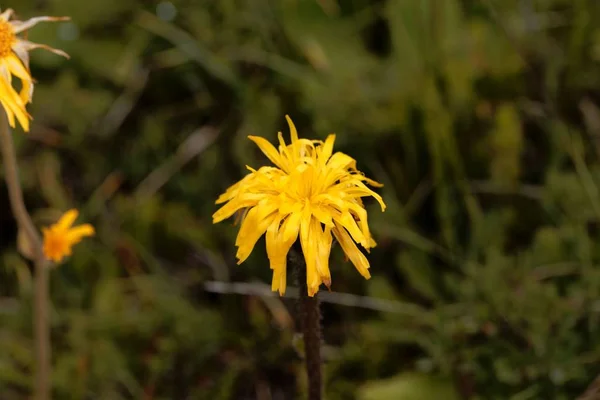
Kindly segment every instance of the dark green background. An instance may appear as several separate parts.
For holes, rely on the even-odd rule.
[[[391,400],[452,399],[575,399],[600,371],[600,95],[600,3],[591,0],[174,0],[171,4],[131,0],[11,0],[1,5],[14,7],[21,19],[41,15],[71,15],[72,23],[43,24],[31,30],[27,38],[63,49],[73,57],[68,61],[40,50],[33,53],[32,72],[39,83],[30,110],[35,118],[31,133],[15,132],[27,205],[39,226],[51,223],[70,206],[81,209],[80,222],[92,222],[98,235],[78,246],[73,257],[51,273],[54,386],[56,399],[290,399],[303,397],[305,383],[301,343],[294,329],[294,299],[261,296],[269,292],[270,274],[262,240],[244,265],[236,266],[233,220],[212,226],[215,197],[246,173],[245,165],[258,167],[267,161],[246,136],[253,133],[274,141],[278,130],[287,131],[284,114],[292,116],[302,136],[318,139],[337,132],[336,149],[356,157],[359,168],[381,183],[388,209],[383,215],[373,201],[367,203],[373,234],[379,245],[369,254],[373,279],[365,282],[336,247],[332,256],[333,293],[323,296],[324,351],[327,399]],[[31,268],[17,250],[17,232],[3,185],[0,194],[0,399],[28,399],[32,382]]]

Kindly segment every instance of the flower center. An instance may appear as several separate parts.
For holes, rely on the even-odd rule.
[[[318,185],[316,169],[311,165],[303,165],[291,174],[291,182],[287,182],[286,189],[291,190],[299,200],[303,202],[307,200],[310,202],[313,196],[316,195],[319,190]]]
[[[59,233],[55,232],[50,232],[45,239],[44,247],[44,251],[49,258],[60,258],[67,253],[69,248],[68,243],[65,239],[64,234]]]
[[[12,50],[12,46],[16,39],[16,37],[13,28],[9,22],[0,20],[0,57],[5,57],[11,54]]]

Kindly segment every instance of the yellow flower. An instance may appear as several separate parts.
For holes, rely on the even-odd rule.
[[[280,131],[278,150],[262,137],[249,136],[276,167],[262,167],[257,170],[247,167],[251,172],[218,198],[217,204],[226,203],[213,216],[213,224],[222,221],[240,210],[246,212],[236,240],[238,265],[247,259],[259,238],[265,233],[267,252],[273,272],[272,290],[284,294],[286,287],[286,262],[287,254],[299,235],[302,251],[306,260],[308,294],[313,297],[321,283],[330,286],[329,258],[333,237],[337,240],[348,258],[366,279],[370,278],[368,261],[355,242],[367,250],[375,246],[369,230],[366,211],[360,198],[372,196],[379,202],[383,212],[386,208],[382,198],[365,185],[382,186],[366,177],[356,169],[356,161],[347,155],[340,152],[333,153],[334,135],[329,135],[325,142],[298,138],[297,130],[290,118],[286,116],[291,132],[291,145],[286,145]]]
[[[6,112],[10,126],[15,128],[15,117],[26,132],[29,130],[29,121],[31,117],[26,110],[26,105],[31,102],[34,88],[33,80],[29,68],[29,51],[39,47],[68,58],[67,54],[59,50],[40,44],[33,43],[17,36],[38,23],[44,21],[55,21],[68,20],[68,17],[52,17],[44,16],[32,18],[26,21],[10,20],[14,12],[12,9],[6,9],[0,16],[0,103]],[[13,75],[21,81],[21,89],[18,94],[12,84]]]
[[[79,214],[77,210],[72,209],[63,214],[57,223],[46,228],[42,228],[43,236],[43,250],[46,257],[55,262],[60,262],[64,257],[72,255],[72,247],[81,241],[84,237],[91,236],[95,234],[94,228],[89,224],[85,224],[74,227],[71,227]]]

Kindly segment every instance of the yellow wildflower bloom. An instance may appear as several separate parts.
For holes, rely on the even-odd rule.
[[[259,238],[265,233],[267,252],[273,272],[272,290],[284,294],[286,287],[286,264],[287,254],[299,235],[302,250],[306,261],[308,294],[313,297],[321,283],[330,286],[329,258],[333,237],[337,240],[348,258],[366,279],[370,278],[368,261],[355,242],[367,250],[375,246],[367,221],[367,213],[360,198],[372,196],[379,202],[383,212],[386,207],[381,197],[365,185],[382,186],[366,177],[356,169],[356,161],[347,155],[340,152],[333,153],[335,135],[329,135],[325,141],[299,139],[294,123],[286,116],[291,131],[291,144],[287,146],[280,131],[278,150],[262,137],[249,136],[276,167],[262,167],[257,170],[247,167],[251,172],[218,198],[217,204],[225,203],[213,216],[213,223],[220,222],[242,209],[245,213],[236,241],[238,265],[247,259]]]
[[[31,117],[26,110],[26,105],[31,102],[33,93],[34,84],[29,68],[29,51],[39,47],[68,58],[67,54],[59,50],[40,44],[33,43],[17,36],[38,23],[44,21],[55,21],[68,20],[68,17],[52,17],[44,16],[32,18],[26,21],[10,20],[14,13],[13,9],[6,9],[0,16],[0,103],[6,112],[10,126],[15,128],[15,117],[26,132],[29,130],[29,121]],[[12,84],[13,75],[21,81],[21,89],[18,94]]]
[[[43,236],[43,250],[46,257],[55,262],[60,262],[64,257],[72,255],[72,247],[81,241],[84,237],[91,236],[95,234],[94,228],[89,224],[85,224],[74,227],[71,227],[79,214],[77,210],[72,209],[63,214],[63,215],[56,224],[51,225],[50,227],[42,228]]]

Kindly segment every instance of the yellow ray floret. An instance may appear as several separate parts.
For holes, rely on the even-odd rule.
[[[10,20],[14,13],[12,9],[8,9],[0,14],[0,102],[6,113],[10,126],[15,128],[15,118],[25,131],[29,131],[29,121],[31,117],[26,110],[26,105],[32,101],[34,82],[29,69],[29,51],[39,47],[68,58],[67,54],[59,50],[40,44],[33,43],[17,36],[38,23],[44,21],[55,21],[68,20],[68,17],[52,17],[44,16],[32,18],[26,21]],[[21,88],[18,93],[13,86],[13,76],[21,80]]]
[[[95,234],[94,228],[89,224],[85,224],[74,227],[72,226],[78,216],[78,210],[72,209],[63,214],[57,223],[46,228],[42,228],[43,236],[43,251],[46,258],[55,262],[60,262],[63,258],[72,254],[72,247],[81,241],[84,237],[91,236]]]
[[[284,294],[286,287],[286,264],[288,252],[298,238],[306,261],[308,294],[313,297],[323,282],[328,288],[331,284],[329,257],[334,236],[348,258],[365,278],[370,278],[368,260],[355,243],[359,243],[366,251],[375,246],[367,221],[367,212],[362,203],[361,197],[375,197],[384,212],[385,205],[381,197],[365,185],[378,187],[383,186],[367,178],[357,170],[355,160],[340,152],[333,153],[335,135],[329,135],[324,142],[298,138],[297,130],[290,118],[286,116],[291,132],[291,144],[286,145],[280,131],[278,149],[262,137],[249,136],[276,167],[262,167],[257,170],[248,167],[250,173],[220,196],[216,204],[226,203],[213,215],[213,223],[221,222],[241,210],[246,211],[236,240],[238,264],[246,260],[261,236],[265,233],[267,252],[273,272],[272,290]]]

